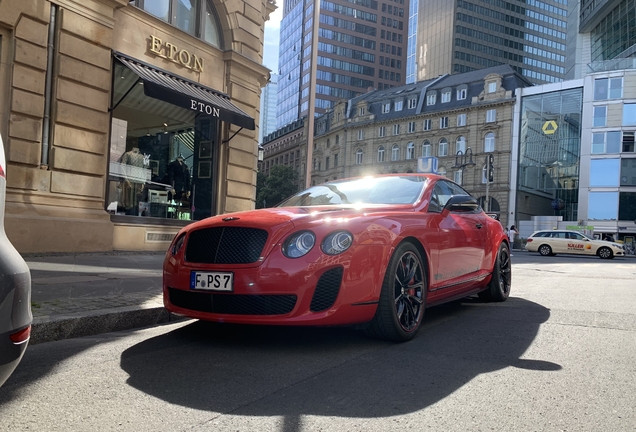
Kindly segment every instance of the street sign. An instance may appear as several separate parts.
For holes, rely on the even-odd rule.
[[[418,157],[417,171],[421,173],[427,173],[438,174],[438,157]]]

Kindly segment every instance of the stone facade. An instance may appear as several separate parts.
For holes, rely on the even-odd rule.
[[[264,23],[276,6],[272,1],[214,2],[225,43],[224,49],[218,49],[135,7],[125,0],[59,0],[55,2],[55,26],[51,28],[52,12],[51,3],[43,0],[0,1],[0,101],[0,132],[4,138],[7,157],[7,181],[6,232],[20,252],[60,252],[105,251],[116,249],[164,249],[169,240],[149,243],[143,233],[149,230],[175,234],[179,227],[155,226],[151,222],[122,226],[124,232],[117,234],[118,226],[105,210],[105,192],[108,167],[113,51],[123,53],[174,74],[226,93],[233,103],[253,118],[258,119],[260,92],[270,73],[262,64]],[[226,123],[221,123],[216,206],[218,213],[254,208],[257,161],[257,130],[248,130]],[[150,34],[162,37],[205,60],[205,70],[199,73],[151,54],[148,48]],[[50,52],[46,46],[52,37],[56,43]],[[130,230],[139,232],[132,236],[127,234]]]

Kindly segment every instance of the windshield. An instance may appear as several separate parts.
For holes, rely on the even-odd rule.
[[[417,201],[428,181],[427,177],[411,176],[390,176],[388,177],[370,177],[341,181],[332,182],[312,187],[296,194],[281,203],[276,207],[334,205],[351,204],[412,204]]]

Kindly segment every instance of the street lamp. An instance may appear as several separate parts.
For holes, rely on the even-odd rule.
[[[476,165],[473,160],[473,154],[472,150],[469,146],[464,153],[460,150],[457,151],[456,156],[455,165],[451,168],[458,169],[462,169],[467,166],[474,166]],[[468,161],[466,160],[468,157]]]
[[[464,153],[459,149],[456,154],[455,165],[451,168],[460,170],[461,174],[460,185],[463,181],[463,169],[467,166],[474,166],[476,165],[473,160],[473,155],[472,150],[469,146]]]

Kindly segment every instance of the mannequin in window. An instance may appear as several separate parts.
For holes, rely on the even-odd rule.
[[[167,171],[169,183],[172,188],[172,199],[179,201],[183,198],[188,198],[190,194],[189,190],[190,186],[190,174],[189,169],[182,155],[179,155],[176,159],[168,164]]]
[[[140,151],[138,147],[133,147],[131,150],[123,154],[119,160],[122,165],[122,169],[123,179],[120,185],[121,189],[121,206],[126,209],[126,214],[137,214],[137,206],[144,189],[143,176],[144,160],[144,156]]]

